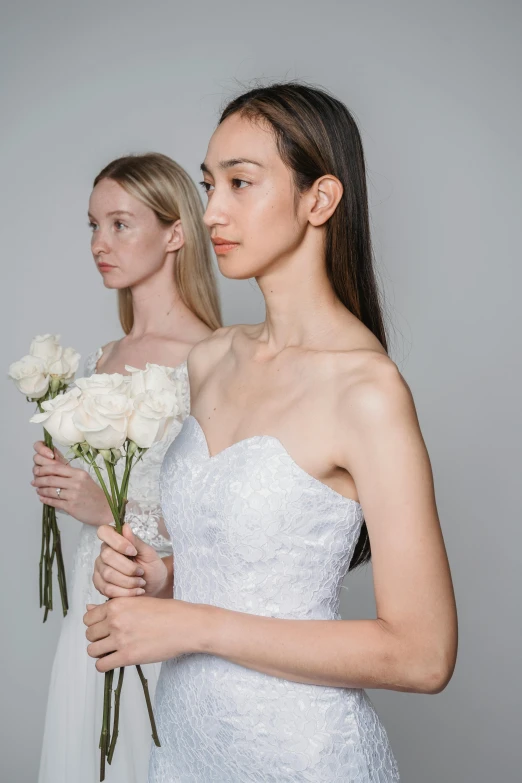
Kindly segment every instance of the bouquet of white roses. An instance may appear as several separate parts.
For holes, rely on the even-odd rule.
[[[49,401],[43,406],[45,411],[33,417],[30,421],[42,423],[57,443],[70,447],[75,456],[86,462],[95,473],[108,501],[117,531],[121,533],[124,520],[131,471],[149,447],[163,439],[173,419],[182,420],[185,416],[182,385],[173,378],[173,369],[147,363],[145,371],[126,366],[131,375],[111,374],[100,374],[78,379],[74,387],[60,397]],[[111,730],[113,670],[105,673],[104,705],[100,741],[100,781],[104,780],[106,759],[111,764],[118,734],[119,706],[125,668],[120,668],[117,686],[114,692],[114,716]],[[154,742],[159,745],[147,683],[140,666],[136,666],[143,688],[151,725]]]
[[[39,410],[43,411],[48,403],[64,394],[73,380],[79,364],[80,356],[73,348],[62,349],[59,335],[46,334],[37,336],[32,341],[29,354],[10,365],[8,375],[29,401],[36,402]],[[63,615],[67,614],[68,605],[66,579],[61,546],[60,532],[57,524],[55,508],[44,504],[42,514],[42,539],[39,569],[39,587],[40,607],[45,607],[43,621],[47,620],[48,612],[53,608],[52,585],[52,570],[55,560],[57,567],[57,576],[61,597]],[[52,437],[48,431],[44,429],[45,444],[52,450],[53,446]]]

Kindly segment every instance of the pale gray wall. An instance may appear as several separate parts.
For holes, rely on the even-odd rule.
[[[395,335],[393,354],[412,388],[435,473],[438,503],[454,577],[460,616],[460,655],[454,679],[444,693],[435,697],[381,692],[372,694],[390,734],[405,783],[486,783],[517,780],[520,773],[521,652],[520,395],[520,181],[520,4],[506,0],[322,2],[238,1],[179,3],[155,0],[77,3],[33,0],[3,5],[0,50],[2,76],[1,223],[3,289],[0,367],[24,354],[34,333],[55,330],[84,354],[119,334],[113,295],[103,290],[90,258],[85,214],[92,176],[113,157],[131,151],[159,150],[179,160],[196,179],[220,103],[251,77],[300,78],[326,86],[347,103],[359,119],[369,163],[376,257],[385,283]],[[26,423],[30,408],[6,381],[1,387],[3,541],[2,570],[2,697],[1,780],[24,783],[36,780],[48,677],[60,625],[58,615],[42,628],[36,603],[40,508],[28,484],[35,427]],[[222,283],[226,322],[261,318],[261,299],[251,283]],[[370,616],[373,610],[370,570],[351,578],[343,599],[345,616]],[[69,560],[77,530],[75,522],[63,523]]]

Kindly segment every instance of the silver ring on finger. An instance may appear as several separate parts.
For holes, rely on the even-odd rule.
[[[56,488],[56,495],[57,495],[59,499],[61,494],[62,489],[60,488]]]

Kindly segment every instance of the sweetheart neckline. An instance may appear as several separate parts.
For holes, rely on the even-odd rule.
[[[362,511],[362,507],[360,503],[352,498],[345,496],[338,492],[303,469],[292,457],[280,439],[272,435],[254,435],[239,440],[222,449],[213,455],[210,452],[207,438],[203,429],[197,418],[193,414],[189,414],[186,418],[192,420],[195,424],[200,434],[204,444],[209,462],[217,459],[222,455],[240,446],[256,440],[261,440],[270,441],[277,444],[298,471],[310,480],[340,500],[352,504]]]

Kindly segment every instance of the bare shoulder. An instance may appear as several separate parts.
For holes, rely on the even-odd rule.
[[[236,326],[220,327],[213,332],[204,339],[198,342],[192,349],[189,355],[189,363],[195,367],[201,363],[205,363],[211,357],[218,357],[217,360],[229,349],[232,341],[234,332],[237,328]]]
[[[188,369],[191,382],[196,382],[205,378],[226,355],[231,349],[235,335],[241,327],[239,326],[220,327],[210,335],[196,344],[189,353],[188,360]]]
[[[392,426],[409,421],[412,423],[418,421],[411,390],[396,364],[385,354],[372,350],[357,350],[342,353],[334,358],[332,370],[336,377],[335,390],[335,408],[338,414],[354,428],[366,431],[370,428],[381,428],[385,426]]]
[[[121,342],[121,339],[117,339],[109,342],[102,346],[99,350],[100,354],[97,364],[98,371],[100,371],[107,362],[116,346]]]

